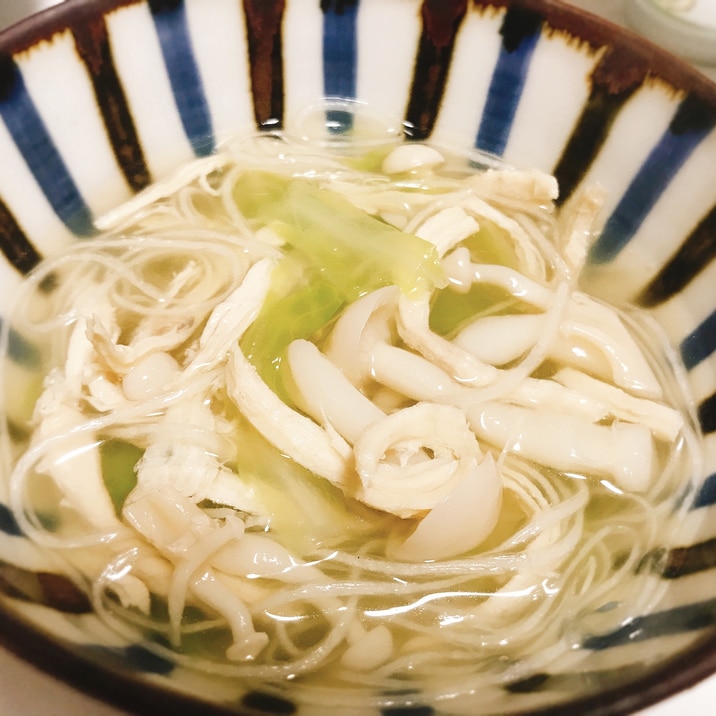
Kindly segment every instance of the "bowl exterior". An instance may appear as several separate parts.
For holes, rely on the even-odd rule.
[[[409,139],[441,141],[494,154],[517,166],[542,168],[559,179],[561,204],[568,204],[583,185],[600,182],[608,191],[604,229],[590,256],[589,278],[597,288],[618,277],[615,299],[635,301],[660,320],[683,360],[705,446],[703,473],[683,489],[690,508],[684,529],[657,556],[669,588],[658,612],[637,617],[615,632],[598,635],[581,647],[590,652],[587,669],[542,672],[484,693],[429,706],[417,692],[394,709],[389,698],[368,713],[500,713],[524,711],[626,713],[701,678],[716,667],[716,290],[716,87],[690,68],[628,33],[553,0],[71,0],[7,31],[0,37],[0,318],[20,281],[45,256],[96,234],[95,219],[190,159],[211,154],[223,140],[243,128],[281,129],[302,109],[328,96],[354,99],[400,120]],[[246,684],[193,676],[110,633],[93,615],[86,598],[20,530],[7,504],[6,486],[0,481],[0,625],[10,645],[77,682],[89,667],[96,691],[140,712],[171,708],[173,713],[206,713],[329,713],[292,702],[290,691],[268,694]],[[12,334],[7,351],[19,381],[33,366],[33,347]]]

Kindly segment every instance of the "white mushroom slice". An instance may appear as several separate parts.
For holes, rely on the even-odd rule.
[[[352,670],[365,671],[375,669],[389,659],[393,651],[393,638],[389,629],[385,625],[381,624],[368,631],[363,630],[363,634],[352,641],[341,658],[341,666]]]
[[[243,600],[234,591],[223,583],[210,569],[199,576],[193,579],[190,585],[193,593],[224,617],[230,626],[234,642],[226,651],[227,658],[234,661],[249,661],[255,659],[268,643],[270,639],[266,633],[255,631],[251,615]]]
[[[643,353],[623,323],[617,312],[580,292],[573,292],[569,298],[555,341],[547,349],[548,355],[571,365],[585,364],[588,359],[582,350],[574,352],[575,344],[579,342],[593,347],[599,355],[598,365],[592,360],[591,370],[608,371],[608,377],[622,388],[649,398],[661,398],[661,388]],[[488,316],[480,318],[464,327],[453,340],[454,344],[492,365],[504,365],[521,357],[541,336],[548,319],[546,314],[527,314],[523,315]],[[541,290],[534,285],[522,284],[531,297],[521,296],[535,305],[546,303],[546,295],[540,299]],[[496,273],[506,279],[510,275],[498,270]],[[491,274],[496,267],[487,267],[486,273]],[[516,282],[513,286],[515,296],[519,293]]]
[[[468,324],[454,337],[452,342],[464,350],[468,351],[486,363],[496,366],[503,366],[516,360],[525,354],[537,341],[543,330],[546,319],[545,314],[508,314],[482,317]]]
[[[378,383],[394,391],[415,401],[450,402],[468,389],[455,382],[447,372],[416,353],[385,343],[379,342],[374,345],[370,357],[371,374]]]
[[[427,145],[414,143],[405,143],[399,145],[386,156],[382,163],[382,172],[389,175],[409,172],[421,169],[431,169],[444,163],[445,157],[436,149]]]
[[[325,354],[333,364],[339,368],[355,387],[362,387],[371,370],[366,360],[375,342],[390,342],[393,334],[391,324],[397,303],[399,289],[393,285],[376,290],[362,297],[347,307],[337,320],[326,343]]]
[[[230,398],[252,425],[272,444],[302,466],[336,485],[345,487],[350,473],[347,457],[340,446],[336,447],[336,439],[312,420],[302,415],[285,404],[262,380],[255,369],[236,345],[229,355],[227,370],[227,391]]]
[[[454,291],[458,293],[465,294],[469,292],[473,282],[474,275],[470,252],[468,248],[463,246],[457,248],[443,257],[440,264],[450,290]]]
[[[368,425],[384,416],[383,412],[358,390],[338,368],[320,352],[315,345],[305,340],[295,340],[289,345],[286,356],[287,363],[291,371],[293,386],[290,392],[298,407],[321,425],[329,424],[344,438],[352,444]]]
[[[494,382],[498,374],[495,368],[482,362],[474,355],[432,331],[429,326],[430,303],[428,299],[413,301],[402,295],[398,301],[398,317],[397,326],[400,336],[406,344],[442,368],[457,380],[473,387],[480,387]]]
[[[610,414],[619,419],[644,424],[650,427],[658,437],[668,441],[673,441],[684,426],[684,419],[680,412],[661,403],[633,396],[616,387],[570,368],[564,368],[553,377],[555,381],[596,401],[601,401]]]
[[[444,209],[431,216],[414,232],[417,236],[431,243],[436,247],[438,255],[441,258],[458,244],[477,232],[480,228],[478,222],[464,211],[460,206]]]
[[[469,409],[468,416],[472,428],[478,437],[502,449],[507,449],[535,462],[561,471],[586,473],[612,477],[618,489],[643,493],[651,484],[654,449],[651,432],[647,426],[616,422],[609,426],[594,424],[566,414],[543,409],[535,410],[520,406],[486,403]]]
[[[475,436],[470,430],[462,411],[452,406],[427,403],[419,403],[392,414],[369,426],[354,445],[355,465],[361,484],[356,497],[372,507],[404,517],[411,517],[433,508],[452,492],[464,475],[458,467],[462,461],[482,461],[481,452]]]
[[[540,283],[517,271],[504,266],[487,264],[473,264],[473,282],[486,283],[504,288],[510,295],[543,310],[548,310],[554,299],[554,293],[553,289]]]
[[[448,496],[423,517],[414,531],[397,547],[391,550],[390,558],[407,561],[420,561],[444,559],[465,553],[481,544],[493,531],[499,516],[502,493],[502,481],[492,456],[488,454],[479,466],[474,460],[464,461],[461,465],[464,473],[462,479]]]
[[[213,568],[226,574],[251,578],[260,577],[275,579],[289,583],[305,583],[309,580],[323,581],[323,573],[317,567],[307,564],[293,555],[284,547],[271,538],[260,534],[246,532],[240,539],[231,541],[222,547],[210,560]]]
[[[122,378],[122,389],[127,400],[137,401],[151,397],[160,393],[165,387],[173,382],[180,373],[180,367],[176,360],[169,354],[163,351],[158,351],[145,356],[132,366]]]

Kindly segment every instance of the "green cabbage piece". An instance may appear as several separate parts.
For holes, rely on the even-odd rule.
[[[327,327],[344,306],[365,294],[386,285],[396,285],[407,295],[417,295],[443,283],[436,247],[416,236],[402,232],[357,208],[344,198],[303,178],[288,178],[262,171],[251,171],[239,176],[232,193],[239,209],[256,228],[268,226],[286,241],[286,255],[272,276],[271,291],[259,315],[241,341],[242,350],[259,372],[263,380],[286,401],[287,396],[281,385],[280,368],[285,351],[290,342],[298,338],[313,338]]]
[[[333,285],[303,267],[290,256],[274,270],[271,289],[258,316],[241,339],[241,348],[247,358],[258,371],[264,382],[285,401],[290,402],[282,383],[280,371],[286,350],[292,341],[299,338],[310,338],[318,334],[345,305],[345,299]]]
[[[408,296],[431,290],[443,280],[436,249],[432,244],[418,237],[401,231],[355,207],[345,198],[304,178],[288,179],[274,174],[256,171],[246,173],[239,177],[234,188],[234,199],[244,215],[259,225],[269,226],[282,237],[290,248],[301,253],[320,276],[344,295],[346,301],[351,301],[382,286],[396,285]]]
[[[106,488],[114,507],[116,514],[120,516],[126,499],[137,483],[136,465],[143,455],[144,450],[126,441],[115,438],[103,438],[99,444],[99,453],[102,477]]]

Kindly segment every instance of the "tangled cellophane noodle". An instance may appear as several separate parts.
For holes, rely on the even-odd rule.
[[[503,478],[504,502],[516,513],[514,529],[465,557],[421,563],[395,562],[385,558],[384,519],[374,531],[360,524],[347,543],[336,536],[286,546],[323,576],[299,585],[268,578],[240,601],[259,629],[269,632],[268,645],[254,659],[232,662],[219,653],[188,653],[181,645],[197,632],[225,629],[225,616],[215,609],[192,621],[185,618],[185,609],[204,606],[191,584],[199,578],[217,581],[211,559],[247,527],[271,536],[272,518],[244,520],[238,532],[230,527],[234,518],[207,504],[202,507],[213,530],[179,558],[149,543],[123,521],[104,531],[86,523],[79,533],[52,528],[34,506],[33,475],[40,461],[63,440],[53,435],[33,443],[16,463],[9,482],[10,502],[24,532],[65,557],[67,573],[79,581],[89,580],[95,609],[107,623],[130,640],[144,639],[148,648],[175,662],[216,674],[271,681],[298,676],[314,699],[330,704],[337,691],[352,684],[368,690],[401,689],[410,681],[444,695],[468,680],[471,690],[492,682],[498,659],[504,681],[540,670],[556,660],[582,658],[573,648],[584,635],[581,621],[609,603],[628,605],[629,614],[645,613],[660,599],[660,581],[638,567],[640,562],[659,542],[658,527],[674,513],[668,496],[688,462],[694,438],[688,434],[674,447],[653,487],[644,496],[621,494],[618,518],[590,511],[590,488],[582,475],[570,479],[533,466],[507,447],[494,452]],[[258,241],[233,200],[232,189],[238,175],[250,168],[290,175],[306,175],[355,192],[356,203],[397,190],[388,178],[369,178],[329,154],[275,137],[243,140],[218,157],[193,166],[174,183],[155,189],[151,205],[140,199],[103,222],[109,233],[47,261],[25,282],[8,324],[15,331],[47,345],[50,357],[66,355],[70,325],[88,299],[112,306],[128,334],[143,321],[172,320],[181,334],[171,352],[181,365],[191,364],[196,344],[211,311],[241,285],[250,266],[263,258],[279,258],[281,250],[271,239]],[[86,417],[70,431],[91,441],[98,435],[130,441],[142,448],[176,428],[179,439],[201,447],[205,428],[161,423],[167,409],[195,400],[211,401],[215,414],[239,426],[223,384],[223,360],[193,371],[190,380],[177,379],[165,392],[142,403],[94,410],[84,394],[78,398]],[[528,278],[550,287],[555,299],[546,309],[547,325],[531,349],[495,383],[478,391],[473,400],[498,400],[538,369],[559,326],[567,295],[576,280],[554,247],[555,217],[531,203],[501,200],[491,202],[523,238],[516,251],[529,266]],[[362,673],[341,665],[339,655],[357,620],[367,628],[383,622],[392,629],[394,648],[388,657]],[[438,194],[413,192],[414,203],[391,206],[412,232],[465,191],[454,179],[432,178]],[[149,591],[166,601],[166,614],[141,611],[117,600],[118,585],[127,573],[142,575],[147,563],[158,567]],[[237,457],[230,438],[222,441],[217,462],[231,466]],[[290,480],[283,480],[288,505],[306,494]],[[298,617],[308,611],[319,634],[305,634]],[[155,267],[176,265],[170,282]],[[224,575],[218,579],[230,589],[240,582]],[[40,287],[50,280],[54,287],[44,296]]]

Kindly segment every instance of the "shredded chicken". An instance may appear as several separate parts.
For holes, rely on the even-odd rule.
[[[228,395],[243,414],[266,439],[305,468],[339,486],[349,485],[350,480],[350,465],[346,452],[348,445],[338,443],[335,437],[311,420],[289,407],[266,385],[237,346],[230,355],[226,379]]]

